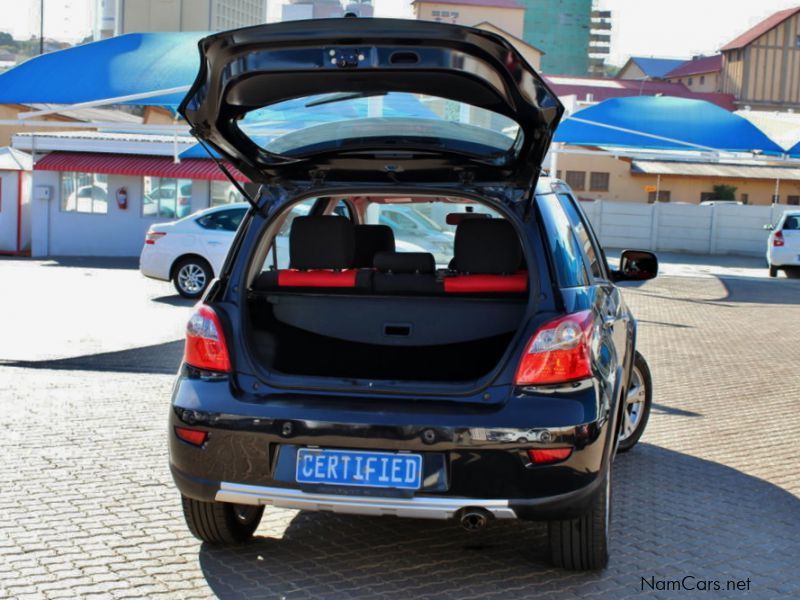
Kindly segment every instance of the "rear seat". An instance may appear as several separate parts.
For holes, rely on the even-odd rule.
[[[372,277],[372,291],[378,294],[419,294],[430,295],[435,294],[441,290],[441,284],[437,283],[436,268],[434,256],[429,253],[419,253],[379,252],[374,259],[374,266],[376,270]]]
[[[264,272],[259,275],[253,286],[255,290],[266,290],[278,288],[336,288],[369,289],[371,272],[354,269],[355,247],[355,239],[354,226],[350,220],[339,216],[303,216],[293,219],[289,237],[290,268]]]
[[[510,222],[502,219],[465,219],[457,225],[454,246],[454,257],[451,267],[457,274],[445,276],[443,284],[445,294],[471,293],[480,294],[519,294],[526,293],[528,288],[528,273],[520,267],[523,263],[522,249],[516,232]]]
[[[393,231],[389,226],[380,224],[372,225],[363,224],[354,226],[355,242],[355,253],[353,266],[357,268],[372,268],[375,256],[381,252],[395,252],[395,239]]]

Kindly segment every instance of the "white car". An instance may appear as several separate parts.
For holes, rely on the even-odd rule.
[[[145,276],[166,281],[172,281],[180,295],[187,298],[199,298],[216,273],[220,272],[236,231],[248,208],[248,203],[234,203],[203,210],[173,222],[151,225],[146,235],[140,259],[140,271]]]
[[[800,211],[786,211],[774,226],[766,226],[771,232],[768,239],[767,256],[770,277],[776,277],[779,269],[786,271],[790,276],[800,272]]]
[[[203,210],[173,222],[152,225],[148,231],[140,258],[140,272],[147,277],[172,282],[181,296],[194,299],[200,297],[216,273],[220,272],[236,232],[249,205],[245,203],[234,203]],[[312,203],[302,203],[292,208],[290,215],[284,222],[276,238],[277,264],[280,268],[287,268],[289,263],[289,232],[293,217],[308,214]],[[426,252],[421,246],[402,240],[395,240],[396,250],[404,252]],[[271,259],[264,264],[274,264]]]

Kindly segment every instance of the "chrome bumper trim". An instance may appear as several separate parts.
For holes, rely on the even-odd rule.
[[[483,508],[498,519],[515,519],[517,514],[509,506],[509,501],[500,499],[479,499],[440,497],[393,498],[389,497],[349,496],[329,494],[309,493],[294,489],[267,487],[223,482],[215,497],[217,501],[249,505],[266,505],[282,508],[375,516],[388,515],[411,518],[448,519],[454,517],[455,513],[464,508]]]

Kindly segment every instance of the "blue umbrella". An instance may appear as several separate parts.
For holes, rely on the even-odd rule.
[[[765,154],[779,155],[785,153],[783,149],[747,120],[706,101],[669,97],[640,96],[610,99],[580,111],[563,121],[556,132],[555,141],[575,145],[595,146],[628,147],[667,150],[694,150],[744,152],[759,151]]]

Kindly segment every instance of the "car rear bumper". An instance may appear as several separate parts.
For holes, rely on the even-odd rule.
[[[168,256],[151,248],[153,246],[145,246],[140,256],[140,261],[139,265],[140,271],[144,276],[155,279],[166,281],[170,281],[170,273],[169,273],[171,262]]]
[[[797,248],[777,247],[770,247],[768,254],[768,261],[771,265],[776,267],[791,266],[800,266],[800,252]]]
[[[447,519],[468,508],[485,510],[497,518],[552,519],[577,515],[588,509],[607,473],[611,447],[608,411],[598,410],[597,389],[578,391],[574,399],[536,397],[514,398],[490,411],[425,409],[401,412],[385,406],[378,410],[360,410],[337,399],[299,397],[293,400],[252,403],[228,396],[228,382],[212,383],[181,379],[176,386],[170,420],[170,466],[177,486],[184,495],[202,500],[355,514]],[[419,491],[302,484],[295,481],[295,457],[299,447],[409,452],[423,455],[425,482]],[[567,460],[551,465],[531,465],[527,449],[571,446],[574,450]],[[172,429],[177,426],[207,430],[208,440],[200,449],[178,439]],[[585,405],[586,421],[576,421],[577,405]]]

